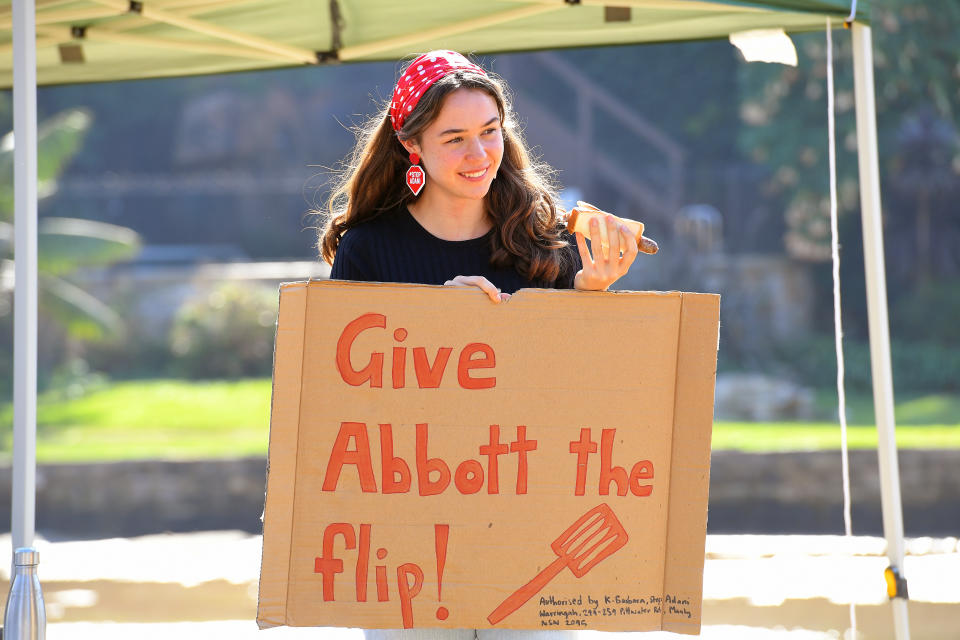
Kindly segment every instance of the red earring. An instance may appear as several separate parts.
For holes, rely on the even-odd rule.
[[[418,154],[411,152],[409,158],[412,166],[406,171],[406,183],[416,197],[425,185],[425,173],[419,165],[420,158]]]

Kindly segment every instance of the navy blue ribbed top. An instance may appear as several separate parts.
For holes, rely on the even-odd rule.
[[[330,279],[363,281],[411,283],[441,285],[459,275],[485,277],[503,292],[511,294],[522,288],[573,288],[574,275],[580,268],[580,259],[574,244],[573,252],[577,266],[555,282],[529,281],[511,267],[495,268],[490,263],[492,229],[481,237],[460,241],[450,241],[437,238],[420,225],[404,205],[403,207],[349,229],[341,238],[332,268]]]

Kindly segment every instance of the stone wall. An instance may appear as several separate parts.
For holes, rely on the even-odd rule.
[[[718,452],[713,455],[708,529],[713,533],[779,533],[843,533],[841,456],[839,452],[819,452],[763,453]],[[904,450],[899,452],[900,486],[906,534],[910,536],[943,535],[957,536],[960,531],[960,450]],[[870,450],[850,451],[852,518],[854,535],[883,534],[880,483],[877,452]]]
[[[188,462],[146,461],[93,464],[59,464],[39,466],[37,474],[37,530],[47,537],[97,537],[128,536],[167,531],[238,529],[259,533],[265,486],[266,464],[263,458]],[[712,459],[709,533],[843,533],[841,467],[839,452],[759,454],[715,452]],[[910,536],[960,535],[960,451],[900,451],[901,487],[906,534]],[[877,456],[874,451],[853,451],[850,456],[854,534],[883,534]],[[0,527],[10,527],[10,466],[0,473]]]
[[[49,464],[37,466],[37,530],[47,535],[79,537],[128,536],[170,531],[237,529],[259,533],[264,500],[266,464],[263,458],[180,462],[151,460],[94,464]],[[8,468],[1,476],[0,494],[7,503],[10,493],[10,473]],[[9,505],[0,504],[0,526],[9,527]]]

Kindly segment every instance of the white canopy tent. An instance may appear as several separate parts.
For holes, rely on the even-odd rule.
[[[37,218],[36,85],[185,75],[353,61],[396,60],[419,51],[442,47],[476,53],[728,37],[731,33],[760,28],[782,28],[788,31],[818,30],[847,21],[852,28],[860,186],[875,413],[879,437],[878,449],[884,526],[889,564],[903,576],[904,539],[894,417],[878,162],[872,44],[866,1],[834,0],[610,0],[612,7],[603,0],[453,0],[440,3],[422,0],[146,0],[16,0],[0,5],[0,39],[6,28],[7,40],[0,48],[14,55],[0,57],[0,84],[13,85],[15,136],[15,363],[13,477],[13,547],[30,546],[34,539],[37,340]],[[910,637],[905,592],[892,600],[894,626],[898,640]]]

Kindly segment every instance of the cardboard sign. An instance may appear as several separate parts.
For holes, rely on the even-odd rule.
[[[312,281],[283,285],[278,323],[258,617],[259,626],[302,626],[645,630],[699,633],[720,297],[706,294],[523,290],[499,306],[476,288]]]

